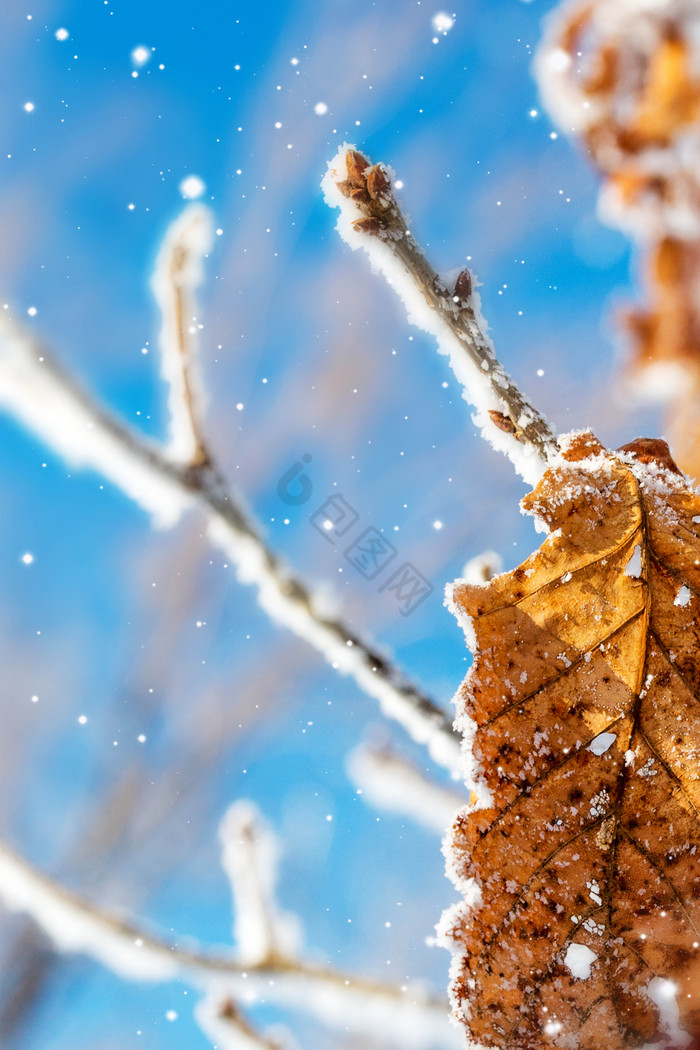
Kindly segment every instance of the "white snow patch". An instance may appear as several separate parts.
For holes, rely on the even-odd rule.
[[[637,544],[625,568],[625,574],[631,577],[639,578],[642,570],[642,561],[641,546]]]
[[[680,1028],[680,1013],[676,998],[679,989],[675,983],[667,979],[657,976],[652,979],[647,988],[647,995],[657,1007],[659,1011],[662,1030],[678,1045],[684,1046],[691,1041],[691,1037]]]
[[[589,751],[598,756],[602,755],[607,752],[609,748],[613,745],[617,738],[616,734],[604,732],[595,738],[591,743],[588,748]]]
[[[683,584],[678,591],[674,600],[674,606],[685,607],[690,603],[691,597],[690,589]]]
[[[589,948],[585,945],[573,942],[568,947],[564,962],[570,971],[573,977],[580,979],[588,979],[591,974],[591,966],[598,956]]]

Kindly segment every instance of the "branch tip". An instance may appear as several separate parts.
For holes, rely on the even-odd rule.
[[[344,146],[332,162],[323,184],[327,203],[342,209],[337,229],[352,248],[363,246],[371,256],[373,268],[382,271],[404,301],[410,321],[436,338],[440,352],[448,356],[453,370],[464,389],[464,396],[477,410],[476,421],[491,444],[508,455],[527,482],[536,483],[558,450],[556,438],[548,424],[504,370],[497,359],[480,312],[480,303],[470,271],[464,268],[451,287],[434,271],[416,243],[394,194],[389,172],[383,164],[371,164],[368,158],[353,147]],[[358,242],[355,233],[372,234]]]

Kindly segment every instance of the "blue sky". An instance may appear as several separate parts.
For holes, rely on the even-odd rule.
[[[534,530],[517,508],[524,489],[507,462],[480,443],[457,385],[425,335],[410,330],[393,295],[340,241],[318,187],[325,165],[346,138],[397,169],[414,232],[439,270],[469,263],[481,279],[484,310],[502,360],[560,430],[591,425],[612,445],[653,430],[654,420],[617,401],[610,381],[619,365],[610,312],[636,294],[627,243],[596,219],[597,181],[576,146],[557,133],[540,106],[530,70],[542,19],[552,5],[541,0],[472,0],[451,8],[414,0],[162,3],[8,0],[0,13],[0,296],[78,377],[135,427],[162,437],[167,421],[155,347],[158,322],[148,284],[160,237],[185,203],[180,187],[189,176],[200,178],[218,230],[201,297],[203,367],[209,393],[208,434],[225,471],[264,525],[270,544],[338,601],[354,628],[367,630],[447,706],[468,664],[463,637],[442,604],[442,588],[483,548],[496,547],[510,568],[536,546]],[[304,915],[310,948],[346,966],[389,977],[423,976],[445,984],[448,956],[424,945],[443,907],[452,900],[436,838],[365,806],[344,771],[344,755],[373,725],[414,756],[421,753],[382,723],[373,705],[292,637],[272,627],[203,538],[203,523],[193,514],[171,533],[153,532],[145,515],[93,474],[76,472],[6,416],[0,417],[1,521],[0,657],[4,669],[1,833],[30,858],[89,895],[174,930],[224,944],[229,936],[229,894],[217,860],[216,824],[228,802],[242,795],[253,797],[284,837],[283,901]],[[52,968],[15,1046],[26,1048],[205,1047],[181,988],[129,988],[84,959]],[[349,572],[308,523],[308,512],[281,506],[276,479],[305,452],[312,454],[314,493],[343,492],[364,525],[384,530],[434,584],[434,595],[406,619],[361,576]],[[299,1022],[298,1032],[321,1050],[339,1044]],[[436,35],[431,19],[443,9],[455,19],[449,33]],[[9,924],[0,943],[10,953],[18,927]],[[116,843],[106,843],[109,820],[117,821]]]

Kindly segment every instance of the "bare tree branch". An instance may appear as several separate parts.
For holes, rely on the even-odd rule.
[[[223,998],[214,994],[208,994],[195,1007],[195,1014],[198,1024],[207,1037],[221,1050],[285,1050],[286,1044],[258,1032],[241,1012],[236,1003],[229,997]]]
[[[451,824],[457,811],[469,803],[465,795],[437,783],[415,764],[388,746],[375,746],[365,743],[350,752],[346,760],[346,768],[351,781],[361,789],[364,799],[374,806],[403,816],[442,836]]]
[[[48,352],[6,316],[0,323],[0,403],[66,459],[101,472],[152,515],[158,524],[172,524],[187,507],[197,503],[207,517],[209,538],[235,566],[239,581],[257,588],[259,605],[276,621],[316,648],[336,671],[351,675],[362,690],[379,701],[383,713],[401,724],[415,740],[427,746],[433,759],[454,773],[459,770],[459,746],[450,719],[433,700],[392,665],[371,643],[367,642],[340,620],[323,612],[309,587],[291,573],[265,544],[253,522],[211,461],[195,465],[173,461],[167,454],[116,419],[105,407],[75,385],[52,360]]]
[[[222,847],[222,864],[231,884],[234,903],[234,934],[240,960],[253,963],[265,960],[296,957],[301,937],[299,921],[295,915],[281,912],[277,904],[275,890],[277,871],[278,848],[277,839],[255,806],[247,800],[240,800],[231,805],[220,824],[219,835]]]
[[[180,978],[208,993],[214,991],[247,1003],[260,999],[296,1010],[302,1009],[334,1027],[374,1033],[380,1026],[391,1040],[403,1048],[442,1047],[455,1050],[461,1040],[448,1022],[449,1007],[445,999],[426,995],[422,989],[405,985],[398,986],[345,973],[308,961],[278,957],[253,963],[243,962],[232,952],[210,950],[182,937],[170,943],[129,921],[115,917],[75,895],[27,863],[5,845],[0,845],[0,895],[9,909],[29,914],[63,951],[86,953],[116,974],[132,979],[159,982]]]
[[[450,286],[434,271],[416,244],[394,195],[389,170],[381,164],[374,165],[354,147],[344,145],[331,163],[322,184],[328,205],[342,209],[336,229],[352,248],[364,247],[374,268],[382,272],[404,301],[410,321],[436,337],[440,351],[449,356],[451,367],[464,389],[464,397],[478,409],[475,421],[491,444],[507,454],[523,477],[534,484],[545,470],[550,457],[558,451],[557,441],[547,422],[523,394],[497,360],[480,311],[480,303],[470,271],[464,269]]]
[[[202,260],[211,248],[213,222],[208,208],[201,204],[190,204],[170,226],[162,243],[151,282],[151,286],[162,315],[162,325],[159,342],[161,353],[161,374],[169,386],[170,438],[167,451],[171,459],[197,467],[209,462],[209,455],[201,429],[203,400],[199,373],[197,312],[194,292],[203,280]]]

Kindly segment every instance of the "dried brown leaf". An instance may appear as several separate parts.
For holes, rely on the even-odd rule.
[[[549,534],[542,547],[518,568],[480,587],[457,583],[452,597],[476,648],[475,662],[460,691],[458,720],[470,739],[480,801],[457,818],[448,848],[450,871],[466,900],[445,917],[444,928],[457,950],[452,990],[455,1011],[478,1046],[506,1050],[634,1050],[663,1035],[667,1018],[655,1003],[663,994],[678,1007],[682,1027],[697,1036],[700,1026],[700,500],[676,469],[663,442],[637,442],[617,454],[605,451],[589,433],[572,437],[560,459],[523,503],[526,510],[545,523]]]

